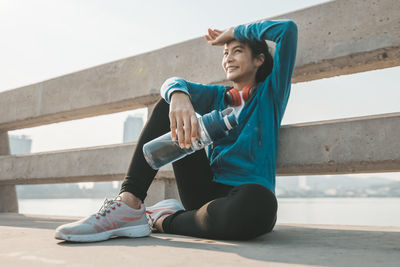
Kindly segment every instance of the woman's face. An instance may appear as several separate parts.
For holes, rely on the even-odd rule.
[[[234,82],[239,83],[243,83],[250,84],[254,83],[257,70],[262,64],[259,59],[252,57],[251,49],[247,44],[243,44],[235,40],[231,41],[231,42],[224,45],[224,53],[222,61],[222,66],[226,74],[227,79]]]

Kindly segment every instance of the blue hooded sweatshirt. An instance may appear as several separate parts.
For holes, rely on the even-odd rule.
[[[208,157],[214,176],[213,181],[234,186],[253,183],[263,185],[275,193],[275,181],[279,131],[290,93],[292,75],[295,63],[297,44],[297,26],[293,21],[289,20],[281,21],[265,21],[234,27],[234,38],[240,42],[247,40],[269,40],[276,43],[272,71],[263,82],[258,85],[256,92],[244,106],[239,115],[238,119],[239,125],[229,132],[228,136],[214,142],[212,146],[208,146]],[[173,77],[166,80],[161,88],[161,95],[169,104],[172,91],[182,91],[189,95],[195,112],[201,115],[208,113],[214,110],[222,110],[227,107],[224,102],[225,91],[230,87],[219,85],[207,85],[189,82],[177,77]]]

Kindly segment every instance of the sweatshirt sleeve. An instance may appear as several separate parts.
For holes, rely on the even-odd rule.
[[[217,109],[216,102],[217,97],[221,90],[219,91],[220,85],[206,85],[195,83],[190,82],[178,77],[171,77],[165,81],[161,87],[160,92],[162,98],[164,98],[167,103],[170,103],[170,98],[172,93],[178,91],[184,92],[189,96],[194,109],[197,114],[203,115],[210,112],[214,109]]]
[[[239,42],[243,42],[245,40],[269,40],[276,43],[275,50],[273,57],[273,68],[271,74],[272,87],[275,99],[280,103],[282,103],[286,106],[290,92],[291,80],[295,63],[297,44],[297,25],[291,20],[283,20],[279,21],[265,21],[244,25],[240,25],[234,28],[234,36]]]

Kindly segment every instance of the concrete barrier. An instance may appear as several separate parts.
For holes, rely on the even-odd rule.
[[[400,65],[400,2],[396,0],[377,1],[373,0],[360,1],[349,0],[333,1],[276,17],[276,19],[291,18],[298,24],[299,31],[298,54],[296,61],[296,67],[293,77],[293,82],[301,82],[341,75],[391,67]]]
[[[345,119],[306,123],[283,126],[280,133],[278,154],[277,175],[305,175],[322,174],[394,172],[400,170],[400,113],[387,114]],[[124,144],[41,153],[13,156],[2,156],[0,162],[1,177],[0,184],[28,184],[51,183],[86,182],[122,180],[128,168],[135,144]],[[170,164],[159,171],[156,177],[160,179],[174,179],[173,172]]]
[[[0,212],[18,212],[18,202],[16,201],[17,197],[16,188],[14,184],[1,184],[0,182]],[[5,155],[10,155],[9,140],[7,132],[0,132],[0,158],[4,156]],[[0,179],[5,175],[1,172],[2,168],[0,166]]]
[[[133,147],[129,144],[17,156],[9,156],[6,131],[132,109],[151,106],[159,97],[159,88],[167,77],[180,76],[193,82],[212,83],[226,83],[224,72],[220,66],[222,48],[209,46],[202,37],[151,52],[105,64],[24,87],[0,93],[0,204],[0,212],[18,209],[14,184],[48,183],[121,180],[126,171]],[[342,0],[330,2],[270,19],[292,19],[297,23],[299,30],[299,43],[293,83],[400,65],[400,1],[394,0],[375,1],[371,0],[359,1]],[[330,174],[364,172],[400,171],[399,140],[399,113],[288,126],[281,128],[277,172],[281,175]],[[162,170],[158,177],[161,184],[162,197],[176,194],[176,190],[169,183],[172,177],[172,170]]]
[[[306,175],[329,174],[367,173],[390,172],[396,172],[400,171],[400,130],[400,113],[395,113],[367,116],[355,118],[342,119],[308,123],[304,123],[289,125],[282,127],[279,138],[279,146],[277,164],[277,173],[280,175]]]
[[[122,180],[127,172],[135,147],[135,143],[127,143],[125,144],[111,145],[95,147],[74,149],[60,151],[17,155],[4,156],[0,157],[0,169],[1,171],[0,184],[39,184],[60,183],[83,182],[109,181]],[[157,178],[173,178],[173,172],[170,164],[158,170]]]
[[[12,130],[63,121],[132,109],[146,106],[154,102],[159,95],[159,88],[166,78],[177,75],[194,82],[211,83],[220,83],[226,79],[220,64],[222,56],[222,48],[209,46],[205,40],[201,37],[147,53],[113,62],[17,89],[0,93],[0,131]],[[271,19],[293,19],[298,24],[299,32],[298,50],[293,82],[308,81],[316,79],[400,65],[400,2],[396,0],[375,1],[367,0],[365,1],[335,1],[279,16]],[[191,69],[187,66],[197,66]]]

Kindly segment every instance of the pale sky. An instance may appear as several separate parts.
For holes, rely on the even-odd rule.
[[[241,24],[282,14],[326,2],[322,0],[299,1],[295,0],[267,1],[236,1],[232,0],[214,1],[209,0],[197,1],[160,1],[76,1],[35,0],[37,1],[0,0],[0,32],[1,36],[0,49],[0,92],[45,80],[98,65],[157,49],[204,35],[208,27],[222,29]],[[394,112],[400,112],[400,93],[398,79],[400,67],[338,77],[293,85],[283,124],[343,118]],[[138,110],[13,131],[9,134],[28,135],[33,139],[32,152],[37,152],[120,143],[122,142],[123,123],[128,114],[141,114],[146,117],[147,110]],[[400,173],[381,175],[400,180]]]

